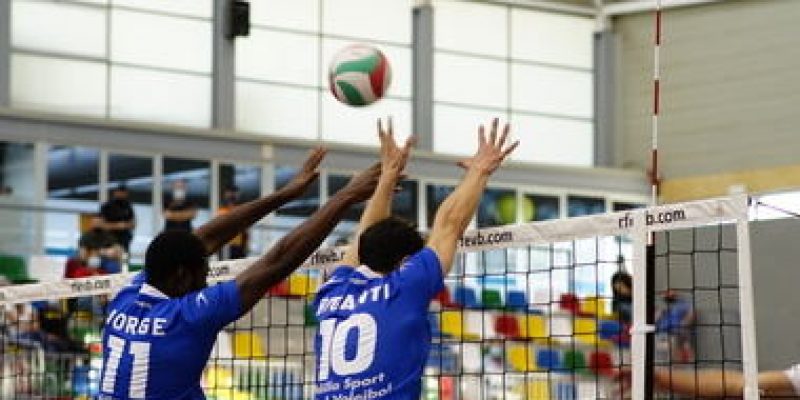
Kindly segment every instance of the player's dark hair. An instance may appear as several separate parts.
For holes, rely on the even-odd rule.
[[[624,271],[619,271],[614,273],[611,278],[611,282],[612,288],[616,283],[620,283],[624,284],[627,288],[632,288],[632,276],[628,273]],[[612,289],[615,291],[616,293],[616,289]]]
[[[205,246],[197,236],[189,232],[170,230],[161,233],[155,237],[148,247],[145,258],[146,281],[171,297],[179,297],[201,288],[205,281],[208,269]]]
[[[420,251],[425,244],[422,237],[413,224],[403,219],[395,217],[389,217],[374,224],[365,230],[359,237],[359,257],[360,261],[374,271],[383,274],[388,273],[397,268],[403,259]]]

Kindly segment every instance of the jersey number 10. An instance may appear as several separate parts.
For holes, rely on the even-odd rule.
[[[375,320],[371,315],[364,313],[357,313],[342,321],[337,326],[337,319],[327,319],[321,322],[319,329],[321,340],[321,345],[319,363],[319,371],[318,380],[323,381],[328,380],[331,369],[336,375],[343,376],[361,373],[369,368],[374,360],[377,337],[377,325]],[[356,355],[351,359],[346,359],[346,344],[348,336],[352,330],[356,330]]]

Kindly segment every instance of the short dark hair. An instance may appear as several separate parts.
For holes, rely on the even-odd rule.
[[[632,276],[628,273],[624,271],[619,271],[614,273],[611,278],[611,282],[612,286],[617,283],[622,283],[628,287],[632,289]]]
[[[397,217],[389,217],[374,224],[365,230],[359,237],[359,257],[360,261],[374,271],[380,273],[388,273],[394,270],[404,258],[420,251],[424,245],[423,238],[412,223]]]
[[[170,230],[161,233],[153,239],[147,249],[145,259],[146,281],[160,289],[174,284],[173,280],[181,276],[180,272],[186,272],[192,274],[198,273],[197,269],[204,267],[207,263],[205,246],[199,238],[190,232]]]

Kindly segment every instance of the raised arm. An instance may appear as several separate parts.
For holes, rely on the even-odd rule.
[[[207,254],[212,254],[216,252],[226,243],[241,232],[245,230],[268,214],[302,195],[311,183],[315,181],[319,173],[317,169],[325,155],[326,151],[322,148],[316,148],[311,151],[302,168],[292,180],[282,188],[268,196],[234,207],[230,212],[216,217],[210,221],[196,229],[194,233],[200,238],[206,249]]]
[[[466,170],[466,174],[454,192],[449,195],[441,205],[436,215],[427,246],[437,253],[445,276],[450,272],[456,249],[457,242],[467,227],[476,210],[483,192],[490,176],[500,165],[503,161],[518,145],[518,141],[506,147],[509,131],[508,123],[504,126],[502,134],[498,137],[498,119],[493,119],[490,135],[487,140],[483,125],[479,129],[479,148],[477,152],[472,158],[462,161],[459,165]]]
[[[347,210],[353,205],[363,201],[370,197],[376,188],[381,169],[380,164],[376,164],[352,179],[347,186],[338,192],[320,209],[313,214],[304,222],[272,246],[271,250],[239,275],[236,280],[242,300],[242,307],[243,313],[249,311],[270,287],[286,278],[306,260],[340,221]]]
[[[668,391],[674,394],[707,398],[737,398],[743,396],[744,386],[744,378],[741,372],[729,370],[682,370],[663,368],[657,368],[654,372],[654,383],[659,389]],[[759,388],[763,396],[796,397],[792,383],[783,371],[770,371],[761,373],[758,378]]]
[[[359,237],[362,232],[374,224],[390,216],[392,200],[397,183],[401,179],[414,142],[414,136],[409,137],[402,148],[398,147],[394,137],[391,117],[388,121],[388,130],[384,130],[380,118],[378,122],[378,134],[381,146],[381,173],[376,190],[368,202],[355,233],[345,253],[342,263],[344,265],[356,266],[360,264],[358,255]]]

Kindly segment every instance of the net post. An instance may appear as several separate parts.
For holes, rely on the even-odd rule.
[[[631,330],[631,338],[632,398],[637,400],[652,399],[652,381],[648,384],[648,375],[652,375],[652,362],[648,362],[647,355],[648,351],[648,337],[651,337],[652,326],[648,324],[648,315],[647,310],[648,294],[647,287],[650,274],[648,259],[648,234],[646,224],[646,210],[638,210],[634,215],[633,228],[631,232],[633,247],[633,323]]]
[[[651,232],[647,234],[648,236],[648,242],[646,246],[646,258],[645,267],[647,272],[645,282],[645,287],[646,297],[645,302],[646,324],[648,328],[653,327],[655,322],[655,300],[656,296],[655,289],[655,265],[656,255],[655,234]],[[644,362],[645,380],[644,384],[645,388],[645,399],[649,400],[653,399],[655,390],[654,383],[655,347],[655,337],[653,329],[648,329],[645,338],[645,355]]]
[[[750,236],[748,212],[749,208],[749,198],[745,194],[734,197],[738,215],[736,220],[738,277],[740,290],[739,297],[740,304],[742,360],[745,385],[743,394],[745,400],[756,400],[760,398],[760,394],[758,382],[758,366],[753,288],[752,275],[752,261],[750,243]]]

